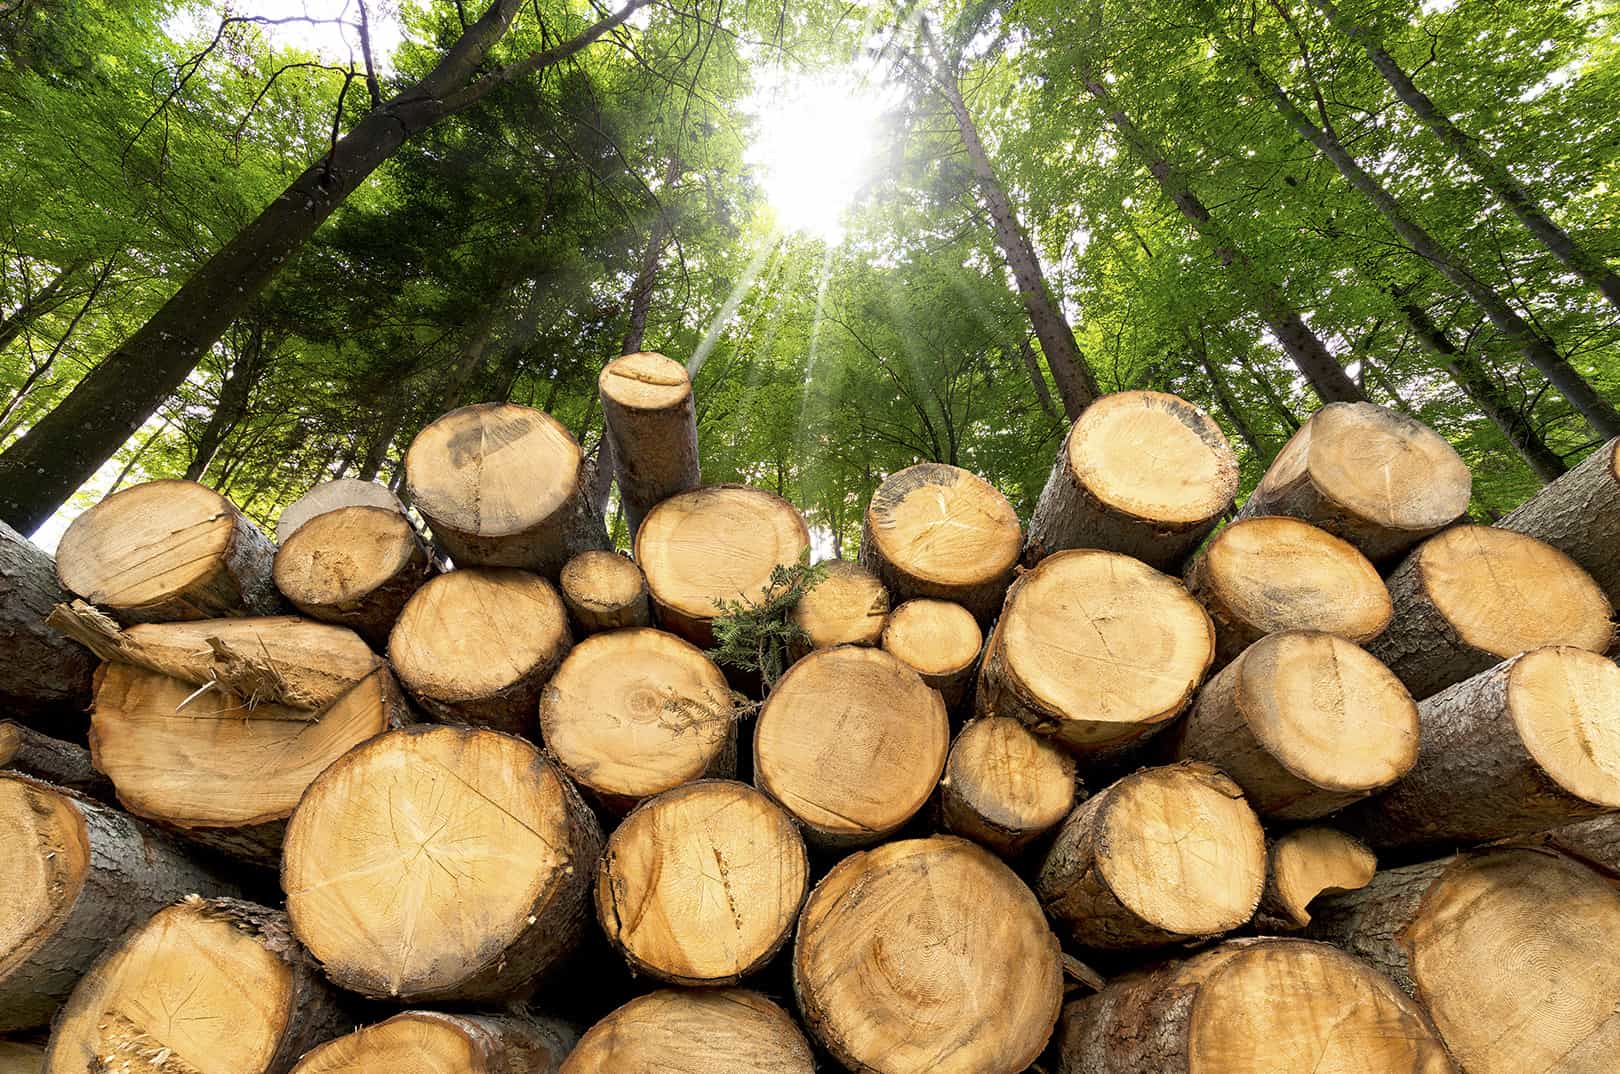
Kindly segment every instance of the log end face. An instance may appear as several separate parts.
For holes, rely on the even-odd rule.
[[[739,989],[663,990],[641,996],[607,1015],[583,1035],[562,1066],[560,1074],[667,1074],[671,1071],[757,1071],[775,1074],[814,1074],[816,1066],[809,1044],[792,1018],[772,1001],[754,992]]]
[[[404,515],[404,506],[387,487],[377,482],[350,478],[342,478],[317,484],[281,512],[276,522],[276,541],[283,546],[306,523],[326,513],[351,507],[368,506]]]
[[[1508,674],[1506,706],[1526,750],[1547,776],[1564,792],[1598,810],[1620,810],[1620,666],[1595,653],[1565,645],[1533,650],[1514,661]]]
[[[1008,577],[1020,553],[1021,529],[1015,510],[997,489],[967,470],[940,463],[923,463],[901,470],[887,477],[874,493],[867,510],[865,535],[874,545],[875,555],[903,581],[931,590],[927,593],[897,590],[897,596],[933,595],[949,598],[956,589],[968,593]]]
[[[640,411],[661,411],[680,407],[691,397],[692,389],[690,377],[682,364],[656,352],[636,352],[613,359],[603,368],[598,381],[599,390],[604,399],[623,408]]]
[[[882,647],[925,677],[951,676],[967,671],[978,657],[983,644],[983,635],[976,619],[967,609],[953,602],[923,598],[905,601],[891,612],[883,626],[881,637]]]
[[[811,648],[829,648],[840,644],[877,645],[882,637],[890,609],[890,598],[887,589],[876,576],[854,562],[836,560],[824,565],[827,573],[823,580],[804,595],[792,613],[793,622],[804,631]]]
[[[1057,748],[1053,742],[1028,730],[1020,721],[1006,717],[988,717],[967,722],[952,747],[944,775],[946,825],[956,832],[1003,853],[1013,853],[1061,822],[1074,807],[1079,791],[1074,760]]]
[[[427,575],[426,553],[407,518],[397,510],[374,506],[344,506],[305,520],[277,551],[272,574],[280,592],[297,606],[336,609],[350,608],[410,569],[413,561],[420,561],[420,577]]]
[[[91,850],[86,824],[70,798],[48,785],[15,775],[0,774],[0,877],[4,877],[6,913],[0,915],[0,984],[60,929],[74,906],[90,866]]]
[[[1292,927],[1304,929],[1311,923],[1310,905],[1317,897],[1361,889],[1372,879],[1377,867],[1376,856],[1364,843],[1331,827],[1305,827],[1288,832],[1273,843],[1269,851],[1269,873],[1266,896],[1268,907],[1283,916]]]
[[[1077,420],[1066,445],[1066,462],[1076,483],[1110,512],[1172,531],[1195,529],[1213,521],[1230,506],[1239,488],[1237,458],[1216,423],[1201,409],[1172,394],[1148,391],[1129,391],[1106,396],[1089,406]]]

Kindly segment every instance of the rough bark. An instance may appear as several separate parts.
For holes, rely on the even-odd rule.
[[[1609,812],[1589,819],[1559,826],[1532,837],[1526,841],[1543,843],[1614,878],[1620,878],[1620,812]]]
[[[79,744],[55,738],[10,720],[0,721],[0,770],[23,774],[104,802],[113,802],[115,791],[108,778],[94,768],[89,751]]]
[[[1502,519],[1498,526],[1533,537],[1562,551],[1580,565],[1606,593],[1611,602],[1620,606],[1620,557],[1612,554],[1620,539],[1620,439],[1609,441],[1566,475],[1550,485]]]
[[[6,712],[43,729],[75,737],[83,731],[83,710],[88,706],[95,659],[86,649],[46,627],[45,619],[55,605],[72,599],[58,581],[51,557],[8,526],[0,522],[0,650],[6,654],[0,662],[0,704]]]

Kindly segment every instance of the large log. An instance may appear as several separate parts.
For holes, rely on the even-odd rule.
[[[233,1074],[285,1074],[308,1049],[346,1030],[352,1024],[315,966],[287,929],[286,915],[246,901],[190,897],[159,911],[117,945],[79,982],[56,1020],[45,1057],[44,1074],[191,1074],[198,1071],[227,1071]]]
[[[952,836],[895,842],[844,858],[813,889],[801,918],[793,954],[793,985],[806,1026],[848,1069],[903,1074],[1018,1074],[1037,1058],[1050,1038],[1063,993],[1059,946],[1031,892],[1003,862],[975,844]]]
[[[120,812],[27,777],[0,774],[0,877],[4,877],[5,913],[0,919],[0,1032],[44,1026],[80,978],[111,943],[165,905],[188,894],[234,895],[234,886],[187,859],[174,843]]]
[[[1620,458],[1616,454],[1620,439],[1610,440],[1578,465],[1502,519],[1498,526],[1536,538],[1560,550],[1577,562],[1605,592],[1611,603],[1620,606],[1620,558],[1612,554],[1620,535]]]
[[[1371,1074],[1458,1074],[1421,1009],[1373,969],[1326,945],[1298,939],[1232,940],[1200,955],[1114,980],[1100,993],[1066,1005],[1057,1033],[1058,1074]]]
[[[1070,548],[1097,548],[1130,555],[1160,570],[1175,570],[1233,503],[1238,487],[1238,463],[1225,437],[1207,413],[1177,396],[1153,391],[1127,391],[1103,397],[1086,408],[1072,425],[1031,517],[1025,559],[1032,563],[1051,553]]]
[[[822,565],[825,576],[799,600],[792,612],[792,620],[806,635],[800,652],[846,644],[874,646],[879,644],[890,609],[889,594],[881,581],[864,567],[850,561],[834,560]]]
[[[571,639],[565,607],[554,586],[536,574],[510,568],[473,568],[452,571],[430,580],[408,601],[391,633],[387,651],[402,684],[420,706],[441,721],[487,727],[511,733],[534,735],[540,694],[570,649]]]
[[[559,587],[575,628],[583,635],[631,627],[647,627],[652,621],[646,582],[639,567],[627,557],[604,550],[588,550],[571,558],[560,573]]]
[[[1620,809],[1620,668],[1601,655],[1568,647],[1547,647],[1527,652],[1427,699],[1420,707],[1421,744],[1415,768],[1389,790],[1348,812],[1341,823],[1375,847],[1440,847],[1475,843],[1533,832]]]
[[[50,737],[13,721],[0,721],[0,771],[20,773],[103,801],[112,801],[115,793],[110,780],[94,768],[89,751],[79,744]]]
[[[1053,554],[1021,576],[1008,593],[1005,609],[987,641],[979,678],[976,710],[979,715],[1005,715],[1020,719],[1038,733],[1052,735],[1080,757],[1104,757],[1164,727],[1186,707],[1214,658],[1214,630],[1208,615],[1177,581],[1127,556],[1098,550],[1072,550]]]
[[[676,636],[645,627],[593,635],[574,648],[542,691],[539,704],[541,739],[550,755],[572,779],[611,811],[625,813],[640,801],[703,776],[728,777],[735,773],[737,705],[721,670],[696,647]]]
[[[568,956],[588,927],[591,871],[603,844],[600,826],[571,784],[534,746],[516,737],[476,728],[421,725],[380,736],[345,754],[311,784],[288,825],[281,875],[293,930],[339,986],[362,995],[401,1001],[482,1001],[508,997]]]
[[[618,357],[603,367],[598,383],[606,434],[610,441],[621,502],[632,539],[649,511],[663,500],[701,485],[697,432],[691,382],[684,366],[656,352],[639,352]]]
[[[1316,412],[1284,446],[1236,517],[1240,519],[1269,515],[1297,516],[1348,541],[1375,563],[1386,562],[1466,514],[1471,495],[1471,475],[1465,463],[1442,437],[1413,419],[1369,403],[1330,403]]]
[[[430,552],[407,518],[397,510],[374,506],[347,506],[328,511],[305,521],[292,535],[283,537],[273,563],[273,576],[279,590],[297,609],[317,619],[350,627],[378,649],[386,646],[390,631],[408,600],[432,576],[433,564]]]
[[[1389,594],[1375,567],[1353,545],[1298,519],[1277,516],[1252,518],[1231,524],[1217,533],[1189,564],[1184,577],[1188,590],[1209,612],[1216,629],[1216,667],[1222,667],[1263,636],[1286,630],[1315,630],[1337,635],[1364,646],[1386,629],[1394,611]]]
[[[1236,784],[1209,765],[1187,762],[1172,766],[1146,769],[1125,777],[1091,797],[1066,820],[1040,868],[1036,889],[1046,910],[1079,945],[1107,949],[1123,949],[1180,943],[1215,936],[1245,924],[1254,915],[1263,891],[1266,874],[1266,847],[1261,825]]]
[[[1032,733],[1019,721],[1003,716],[970,720],[959,733],[950,750],[940,788],[942,822],[948,830],[971,839],[1008,858],[1016,855],[1067,817],[1078,800],[1080,789],[1073,759],[1056,747],[1052,740]]]
[[[408,1011],[318,1046],[301,1059],[290,1074],[404,1074],[408,1072],[464,1072],[468,1074],[557,1074],[574,1040],[573,1034],[560,1024],[516,1014],[458,1014],[430,1011]]]
[[[1266,887],[1255,921],[1258,930],[1264,932],[1293,932],[1307,927],[1311,921],[1311,905],[1317,898],[1365,887],[1375,874],[1377,866],[1376,856],[1366,845],[1351,836],[1332,828],[1313,826],[1293,829],[1273,840],[1268,848],[1268,871]]]
[[[1591,869],[1548,850],[1522,848],[1494,850],[1382,871],[1365,887],[1320,901],[1310,932],[1374,964],[1426,1007],[1447,1046],[1467,1074],[1612,1074],[1620,1042],[1620,963],[1613,957],[1612,938],[1620,932],[1620,892]]]
[[[632,970],[675,985],[731,985],[764,966],[787,940],[806,892],[809,869],[804,843],[791,817],[770,799],[746,784],[704,779],[654,797],[631,813],[610,837],[596,873],[595,898],[597,918],[608,940],[625,958]]]
[[[133,486],[113,494],[77,517],[65,532],[57,548],[56,568],[65,589],[111,612],[125,623],[191,620],[245,614],[272,614],[282,606],[271,576],[274,548],[269,539],[223,496],[197,483],[164,479]]]
[[[982,622],[988,622],[999,612],[1020,551],[1021,531],[1017,515],[1001,492],[969,471],[940,463],[921,463],[892,474],[876,488],[865,515],[858,562],[879,577],[897,602],[924,596],[962,604]]]
[[[756,785],[799,819],[812,845],[837,848],[870,844],[895,832],[927,802],[942,773],[949,745],[949,726],[942,699],[909,668],[883,650],[847,646],[813,652],[790,668],[769,695],[756,722],[753,758]]]
[[[523,567],[555,580],[568,558],[586,549],[608,547],[604,525],[591,506],[582,481],[582,452],[570,432],[547,413],[510,403],[483,403],[451,411],[421,430],[407,451],[405,463],[412,504],[420,511],[457,567]]]
[[[88,706],[95,661],[89,651],[45,626],[45,618],[54,606],[70,598],[58,581],[51,557],[0,521],[0,649],[6,656],[0,663],[0,709],[44,729],[57,729],[70,733],[82,732],[82,710]]]
[[[721,614],[720,602],[760,602],[770,590],[773,570],[797,565],[809,549],[809,532],[799,511],[778,495],[741,485],[719,485],[692,490],[665,500],[649,512],[635,538],[635,559],[642,569],[661,626],[704,648],[713,645],[712,620]]]
[[[392,511],[403,516],[405,509],[400,500],[385,486],[376,482],[349,478],[342,478],[316,484],[279,514],[276,525],[276,540],[278,545],[284,545],[302,526],[324,514],[353,507],[364,506]]]
[[[1613,607],[1591,578],[1568,556],[1532,538],[1492,527],[1458,526],[1423,542],[1387,579],[1396,614],[1389,628],[1367,648],[1405,682],[1414,697],[1421,701],[1506,659],[1540,646],[1565,645],[1604,653],[1614,638]]]
[[[1320,818],[1393,784],[1411,769],[1418,757],[1419,713],[1405,687],[1389,670],[1357,646],[1334,635],[1311,631],[1291,631],[1267,636],[1248,648],[1202,688],[1186,719],[1173,733],[1176,758],[1214,763],[1240,786],[1254,811],[1271,820],[1299,821]]]
[[[882,647],[918,672],[927,684],[940,692],[948,708],[955,709],[963,700],[972,680],[983,644],[983,634],[973,615],[960,605],[947,601],[919,598],[907,601],[892,611],[884,625],[881,638]]]
[[[812,1074],[817,1069],[808,1043],[794,1020],[776,1004],[756,993],[737,989],[667,989],[640,996],[607,1015],[583,1035],[559,1074]]]

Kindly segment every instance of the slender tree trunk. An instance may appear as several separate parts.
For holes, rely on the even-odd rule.
[[[358,474],[359,480],[374,481],[378,474],[402,422],[407,398],[406,391],[392,392],[376,436],[369,447]]]
[[[248,337],[239,351],[222,383],[218,403],[205,426],[185,475],[186,480],[201,481],[226,438],[246,414],[251,393],[263,369],[264,338],[262,326],[255,325],[248,331]]]
[[[625,0],[624,7],[568,42],[478,78],[475,74],[491,49],[503,37],[522,0],[493,0],[486,12],[461,35],[424,79],[369,113],[182,285],[157,313],[84,378],[62,402],[0,456],[0,517],[21,531],[32,533],[139,428],[185,379],[200,358],[339,205],[410,137],[479,101],[496,86],[575,54],[650,0]]]
[[[1317,126],[1245,48],[1222,35],[1219,43],[1229,48],[1257,86],[1295,130],[1333,164],[1348,183],[1369,200],[1408,246],[1432,265],[1479,306],[1502,334],[1514,342],[1530,363],[1541,372],[1604,439],[1620,435],[1620,413],[1558,353],[1554,346],[1513,310],[1501,294],[1474,275],[1455,252],[1443,244],[1407,214],[1395,197],[1351,156],[1334,133]]]
[[[83,303],[70,321],[46,358],[29,373],[0,413],[0,440],[4,440],[11,430],[13,417],[41,379],[48,375],[64,347],[75,332],[82,319],[94,303],[112,270],[116,258],[110,257],[97,275]],[[59,275],[53,286],[60,280]]]
[[[168,429],[169,421],[165,420],[151,434],[130,457],[107,491],[108,496],[118,491],[129,477],[140,460],[146,452],[162,435]]]
[[[1019,347],[1020,356],[1030,379],[1035,394],[1042,410],[1049,417],[1055,421],[1059,418],[1038,359],[1027,338],[1020,340]]]
[[[26,296],[16,309],[0,321],[0,353],[34,321],[58,308],[69,296],[65,291],[66,286],[71,280],[89,261],[80,260],[61,268],[55,277],[34,295]]]
[[[1211,359],[1200,327],[1200,332],[1185,332],[1189,347],[1199,362],[1209,380],[1212,390],[1221,409],[1240,436],[1257,458],[1268,463],[1275,454],[1256,433],[1242,414],[1223,369]]]
[[[1346,16],[1333,0],[1312,0],[1334,26],[1362,48],[1401,101],[1468,168],[1476,174],[1486,186],[1555,257],[1620,310],[1620,277],[1599,256],[1582,246],[1550,218],[1542,206],[1481,141],[1459,128],[1455,122],[1415,85],[1410,76],[1385,49],[1377,34]]]
[[[1235,347],[1232,352],[1236,364],[1241,367],[1248,380],[1257,386],[1281,424],[1290,435],[1302,426],[1299,418],[1262,370],[1256,368],[1248,359],[1243,349]]]

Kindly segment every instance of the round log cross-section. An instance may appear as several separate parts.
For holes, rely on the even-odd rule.
[[[1336,829],[1316,825],[1291,830],[1274,840],[1268,848],[1268,872],[1266,888],[1256,920],[1258,931],[1294,931],[1311,924],[1311,904],[1319,897],[1357,890],[1365,886],[1375,874],[1377,865],[1375,854],[1362,842]]]
[[[627,557],[604,550],[588,550],[571,558],[560,573],[559,586],[565,604],[576,627],[585,635],[631,627],[647,627],[652,622],[645,580],[639,567]]]
[[[387,487],[377,482],[350,478],[342,478],[318,483],[296,501],[281,511],[276,524],[276,542],[282,546],[305,524],[327,513],[352,507],[366,506],[391,511],[403,515],[405,511],[403,504]]]
[[[822,565],[826,575],[799,600],[792,613],[792,620],[805,634],[804,650],[830,647],[841,644],[875,645],[879,643],[890,608],[889,594],[883,584],[868,570],[851,561],[835,560]]]
[[[515,1014],[457,1014],[428,1011],[408,1011],[328,1042],[309,1052],[293,1069],[291,1074],[556,1074],[575,1037],[565,1026]]]
[[[1034,734],[1019,721],[1006,717],[992,717],[968,721],[953,743],[940,787],[942,819],[948,830],[971,839],[1007,857],[1014,856],[1066,818],[1077,801],[1079,790],[1074,760],[1056,746],[1051,739]]]
[[[948,707],[955,708],[962,700],[969,686],[983,645],[983,634],[973,615],[960,605],[946,601],[919,598],[907,601],[890,613],[882,631],[882,647],[918,672],[927,684],[940,691]]]
[[[428,549],[404,515],[397,510],[373,506],[341,507],[309,519],[284,540],[273,561],[276,586],[295,607],[314,618],[350,627],[378,649],[386,646],[390,632],[409,598],[428,580],[434,567]]]
[[[748,990],[724,989],[667,989],[640,996],[607,1015],[584,1034],[562,1067],[561,1074],[812,1074],[817,1068],[808,1042],[791,1016],[765,997]]]

